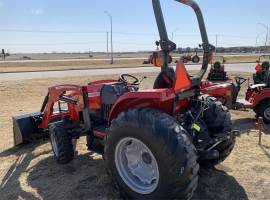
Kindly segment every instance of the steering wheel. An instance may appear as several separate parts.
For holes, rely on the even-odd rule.
[[[138,86],[140,83],[139,79],[136,77],[132,75],[128,74],[121,74],[119,78],[119,81],[124,82],[122,83],[129,84],[134,86]],[[131,79],[134,81],[132,82],[131,82],[127,79]]]
[[[238,86],[240,86],[245,83],[245,82],[249,80],[248,78],[238,77],[239,76],[235,77],[235,80]]]

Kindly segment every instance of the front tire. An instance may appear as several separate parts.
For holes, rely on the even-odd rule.
[[[265,101],[259,104],[259,105],[256,110],[257,117],[263,117],[264,121],[266,124],[270,124],[270,99],[269,101]]]
[[[54,156],[59,164],[66,164],[72,161],[74,157],[74,148],[72,138],[68,133],[63,122],[59,122],[52,125],[51,125],[49,130],[50,134],[51,144],[54,155]]]
[[[176,123],[172,117],[157,110],[141,108],[143,109],[134,109],[120,114],[112,123],[105,147],[105,158],[107,166],[110,170],[118,185],[121,193],[125,198],[132,199],[161,199],[174,198],[189,199],[192,195],[197,186],[199,166],[197,160],[196,150],[194,146],[191,142],[184,129]]]

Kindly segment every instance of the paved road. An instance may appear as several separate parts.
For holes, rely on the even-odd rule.
[[[110,58],[74,58],[70,59],[46,59],[28,60],[10,60],[0,61],[0,63],[32,63],[49,62],[65,62],[82,61],[110,61]],[[134,57],[127,58],[123,57],[119,58],[114,58],[115,61],[130,60],[145,60],[149,57],[147,56],[145,57]],[[235,57],[235,56],[239,57],[256,56],[256,54],[238,54],[240,55],[234,54],[236,55],[232,54],[234,55],[223,55],[226,57]],[[173,57],[173,59],[177,59],[180,57]],[[200,57],[202,57],[201,55]]]
[[[56,71],[35,72],[31,72],[9,73],[0,73],[0,81],[17,80],[38,79],[52,78],[63,77],[72,77],[85,76],[106,75],[114,74],[131,73],[143,73],[156,72],[160,71],[160,69],[155,67],[135,67],[133,68],[123,68],[101,69],[96,69],[78,70]],[[254,72],[254,70],[255,64],[249,63],[240,63],[238,64],[226,64],[226,69],[227,71],[236,72],[250,72],[250,73]],[[201,66],[199,65],[188,65],[186,66],[187,70],[199,70]]]
[[[73,59],[50,59],[30,60],[12,60],[0,61],[0,63],[32,63],[49,62],[66,62],[83,61],[109,61],[112,59],[108,58],[75,58]],[[143,57],[136,57],[134,58],[114,58],[115,61],[128,60],[142,60],[147,59],[147,57],[141,58]]]

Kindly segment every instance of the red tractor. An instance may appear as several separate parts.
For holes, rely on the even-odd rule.
[[[162,54],[162,50],[161,52],[159,49],[160,44],[159,41],[156,41],[155,43],[157,47],[156,51],[154,52],[150,55],[149,55],[147,60],[144,60],[142,64],[151,64],[155,66],[159,66],[161,64],[156,63],[160,60],[156,58],[158,58],[161,56],[158,54]],[[169,56],[168,64],[171,64],[172,62],[172,56]]]
[[[145,90],[139,90],[141,80],[129,74],[122,74],[118,80],[102,80],[83,85],[60,85],[49,88],[48,93],[39,112],[13,118],[14,122],[14,137],[15,145],[32,141],[39,138],[43,138],[49,135],[53,152],[58,163],[63,164],[69,163],[73,159],[76,140],[82,136],[86,136],[89,150],[103,154],[109,170],[119,186],[121,192],[126,198],[145,199],[168,199],[173,198],[190,199],[197,186],[199,166],[204,167],[211,167],[223,161],[233,149],[237,132],[232,130],[231,118],[227,108],[213,98],[206,96],[201,96],[200,87],[202,78],[206,72],[210,58],[215,48],[209,43],[201,11],[197,3],[192,0],[176,0],[193,8],[197,16],[202,37],[204,54],[202,67],[198,76],[190,77],[183,63],[178,63],[175,76],[170,76],[168,64],[169,58],[169,53],[175,50],[176,46],[168,37],[159,0],[153,0],[152,2],[160,36],[160,42],[161,50],[156,58],[160,60],[162,75],[172,86]]]
[[[225,105],[229,108],[239,110],[253,109],[256,114],[256,117],[263,117],[265,123],[270,124],[270,81],[269,62],[263,62],[261,66],[260,61],[257,62],[262,68],[262,70],[257,70],[256,74],[253,75],[254,82],[253,86],[249,84],[249,79],[244,78],[240,77],[235,77],[235,83],[230,79],[216,79],[216,81],[212,81],[206,80],[201,82],[201,89],[202,93],[215,97]],[[247,82],[249,86],[246,92],[245,99],[238,99],[238,95],[241,89],[241,86]],[[256,69],[259,67],[257,64]]]
[[[262,63],[262,58],[266,58],[270,59],[270,55],[263,55],[261,56],[260,56],[257,62],[257,64],[255,68],[256,72],[253,76],[254,84],[263,84],[265,80],[265,76],[267,75],[267,71],[268,72],[270,67],[269,60],[267,61],[263,61]]]
[[[212,81],[216,82],[217,81],[219,82],[224,81],[228,81],[229,79],[227,75],[227,71],[226,73],[224,64],[226,61],[224,57],[222,56],[215,56],[215,58],[220,57],[222,58],[222,62],[218,61],[215,61],[213,65],[213,63],[211,63],[211,68],[207,78],[208,81]]]
[[[194,56],[189,55],[189,54],[181,56],[179,60],[176,60],[175,63],[178,63],[180,59],[180,63],[181,62],[186,63],[190,62],[195,63],[199,63],[200,61],[200,57],[198,55],[197,50]]]

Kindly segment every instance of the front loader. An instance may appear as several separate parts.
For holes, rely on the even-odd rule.
[[[86,85],[58,85],[50,88],[39,113],[14,118],[14,136],[16,145],[49,136],[54,156],[59,164],[65,164],[71,162],[74,157],[75,141],[82,136],[86,136],[86,144],[89,150],[103,154],[109,170],[119,187],[120,192],[125,198],[144,199],[190,199],[197,186],[199,167],[212,167],[226,159],[234,148],[236,131],[232,130],[231,118],[227,108],[213,98],[201,95],[200,88],[201,81],[207,70],[214,48],[209,42],[202,14],[198,4],[192,0],[175,0],[192,8],[196,14],[202,39],[203,55],[203,62],[200,72],[191,78],[182,62],[177,63],[175,74],[170,73],[169,63],[170,59],[170,52],[176,49],[176,44],[169,40],[159,0],[152,0],[153,8],[160,37],[159,43],[161,50],[153,55],[155,65],[161,67],[161,75],[167,83],[166,88],[161,85],[152,89],[140,90],[139,86],[142,80],[132,75],[126,74],[120,75],[118,80],[103,80],[92,82]]]

